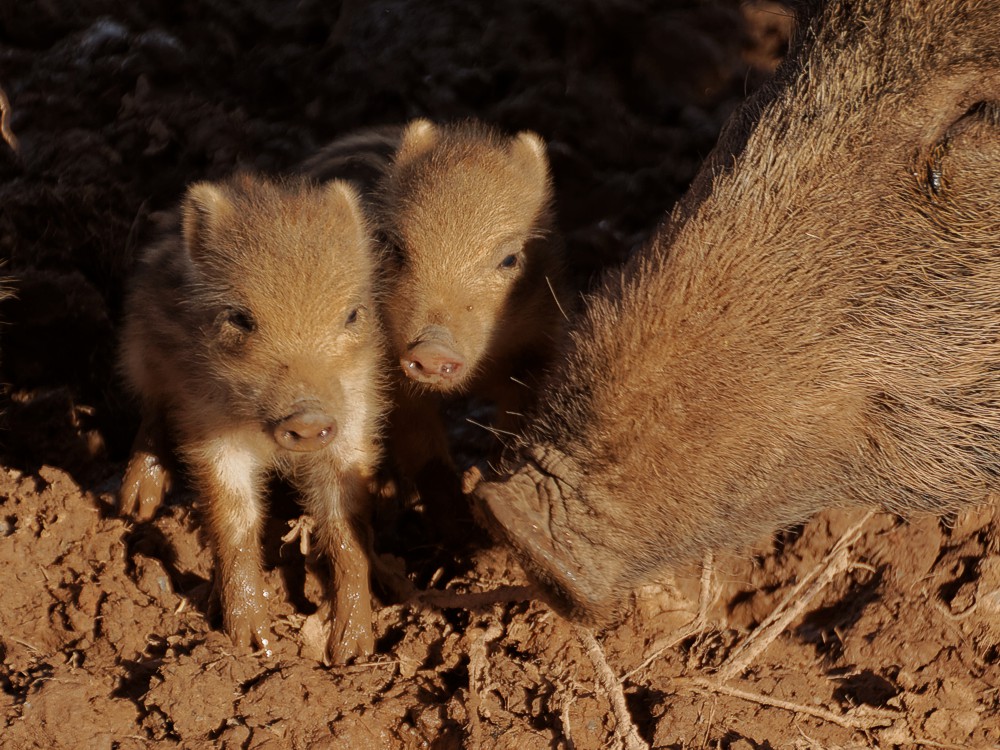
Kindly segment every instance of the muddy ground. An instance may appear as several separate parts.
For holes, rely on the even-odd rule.
[[[237,651],[210,616],[211,561],[199,532],[197,502],[181,484],[152,523],[135,525],[116,518],[113,501],[137,417],[114,375],[113,356],[124,282],[135,249],[148,239],[155,212],[171,204],[190,180],[221,177],[239,166],[280,173],[324,141],[357,127],[424,116],[443,121],[474,115],[509,129],[534,128],[550,143],[560,219],[578,291],[641,244],[685,188],[731,110],[769,75],[786,46],[789,24],[782,7],[771,2],[615,0],[475,2],[464,0],[235,1],[0,0],[0,84],[9,96],[19,151],[0,144],[0,252],[16,296],[1,303],[3,424],[0,476],[0,746],[7,748],[136,748],[152,746],[251,748],[697,748],[1000,747],[1000,558],[989,510],[941,519],[831,512],[743,553],[718,558],[706,576],[696,567],[639,592],[621,621],[590,638],[523,594],[521,573],[503,551],[485,544],[443,545],[415,512],[382,513],[377,548],[420,588],[437,591],[437,602],[384,600],[376,618],[377,654],[370,662],[329,669],[316,662],[323,612],[318,562],[282,539],[296,506],[278,486],[266,544],[276,640],[273,657]],[[775,611],[789,614],[771,630],[764,623]]]

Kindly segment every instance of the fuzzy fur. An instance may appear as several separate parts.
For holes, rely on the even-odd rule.
[[[400,128],[384,127],[348,135],[329,145],[305,163],[304,169],[314,177],[355,179],[368,198],[367,207],[386,248],[384,314],[395,384],[389,443],[395,468],[418,485],[421,472],[448,473],[452,465],[442,412],[444,395],[470,394],[496,405],[498,429],[510,431],[537,394],[537,382],[563,331],[562,307],[568,307],[563,287],[562,244],[554,234],[551,181],[545,146],[539,135],[525,131],[512,136],[501,134],[477,121],[440,125],[419,118]],[[410,379],[406,359],[420,345],[430,345],[454,353],[463,363],[460,376],[435,381]],[[501,264],[511,254],[517,258],[513,268]]]
[[[304,507],[316,520],[320,546],[330,555],[336,573],[329,655],[335,662],[372,652],[365,530],[369,511],[367,484],[379,460],[378,441],[384,409],[383,337],[374,307],[378,263],[355,191],[343,182],[316,188],[304,182],[276,183],[246,174],[223,183],[199,183],[190,187],[180,209],[180,228],[145,250],[127,296],[121,360],[124,377],[142,402],[144,423],[123,487],[123,511],[149,517],[161,500],[164,487],[143,468],[170,441],[192,475],[215,551],[224,625],[239,645],[267,646],[266,596],[260,574],[260,545],[266,476],[275,471],[288,475],[301,492]],[[298,452],[283,450],[273,435],[289,416],[304,412],[323,415],[337,434],[320,450]],[[346,640],[341,638],[344,627],[358,631]]]
[[[741,546],[831,505],[859,505],[899,512],[943,512],[988,499],[1000,489],[1000,44],[1000,1],[831,2],[802,21],[793,53],[773,82],[737,112],[690,190],[652,243],[592,296],[533,421],[493,482],[480,484],[474,492],[491,524],[514,548],[560,610],[583,619],[603,619],[629,590],[665,567],[698,558],[707,549]]]

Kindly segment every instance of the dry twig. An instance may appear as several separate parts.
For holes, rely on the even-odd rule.
[[[469,688],[468,713],[471,726],[471,747],[477,749],[483,747],[481,717],[488,718],[488,713],[483,717],[482,710],[483,695],[493,687],[489,674],[489,662],[487,650],[487,644],[494,641],[502,635],[503,631],[499,623],[493,622],[486,630],[475,628],[469,655]]]
[[[10,126],[11,106],[4,90],[0,86],[0,136],[16,154],[19,147],[18,141]]]
[[[614,735],[624,750],[649,750],[649,745],[641,738],[628,710],[621,683],[607,662],[602,648],[591,632],[578,626],[574,626],[574,630],[584,646],[595,669],[599,683],[608,695],[615,721]]]
[[[848,729],[857,730],[868,730],[892,725],[895,720],[901,717],[898,712],[862,706],[856,708],[848,714],[839,714],[825,709],[798,704],[727,686],[702,678],[678,681],[696,692],[711,695],[726,695],[762,705],[780,708],[795,713],[806,715],[826,721]]]
[[[847,530],[821,562],[794,587],[763,623],[748,636],[733,652],[718,672],[719,681],[724,682],[740,675],[803,611],[814,597],[832,581],[835,576],[851,567],[849,553],[851,545],[860,537],[863,527],[874,514],[870,510],[861,520]]]

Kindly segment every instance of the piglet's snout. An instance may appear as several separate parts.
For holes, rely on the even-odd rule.
[[[433,341],[425,341],[412,346],[401,358],[401,364],[405,372],[411,379],[421,382],[434,382],[454,379],[464,374],[465,363],[462,357],[445,344]]]
[[[272,436],[279,446],[287,450],[299,452],[309,452],[321,449],[333,440],[337,433],[337,424],[335,419],[316,408],[302,408],[277,422],[272,429]]]

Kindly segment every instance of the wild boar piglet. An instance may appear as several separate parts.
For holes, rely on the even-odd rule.
[[[128,292],[120,361],[127,383],[140,399],[143,421],[122,487],[121,511],[147,520],[162,501],[165,476],[159,461],[173,443],[192,480],[215,552],[215,579],[225,629],[240,646],[269,647],[267,599],[261,572],[261,540],[266,476],[274,471],[287,476],[300,492],[302,504],[315,521],[319,543],[332,562],[331,632],[326,656],[335,663],[373,652],[368,565],[369,485],[379,459],[379,432],[385,409],[384,338],[374,310],[378,262],[355,190],[341,181],[318,187],[304,181],[273,181],[245,174],[220,183],[198,182],[189,188],[180,206],[178,227],[144,250]]]
[[[420,476],[451,474],[456,492],[458,486],[449,449],[446,420],[441,416],[452,395],[469,394],[495,406],[494,426],[503,433],[512,430],[536,396],[540,373],[549,362],[563,328],[563,308],[568,307],[562,279],[562,245],[554,230],[553,193],[545,144],[537,134],[526,130],[509,137],[476,120],[442,125],[418,118],[404,126],[374,128],[346,135],[325,147],[306,162],[302,170],[317,179],[351,179],[368,198],[368,207],[389,250],[385,258],[384,314],[395,372],[395,410],[390,420],[390,454],[403,475],[421,485]]]
[[[507,137],[475,121],[441,127],[420,119],[407,125],[397,152],[379,191],[380,226],[389,243],[385,312],[387,331],[398,368],[396,404],[390,427],[394,456],[404,473],[416,478],[428,467],[452,466],[442,414],[443,397],[469,393],[495,406],[494,426],[503,433],[513,429],[536,396],[540,374],[550,361],[563,327],[562,245],[555,232],[552,187],[545,144],[537,134],[526,131]]]

